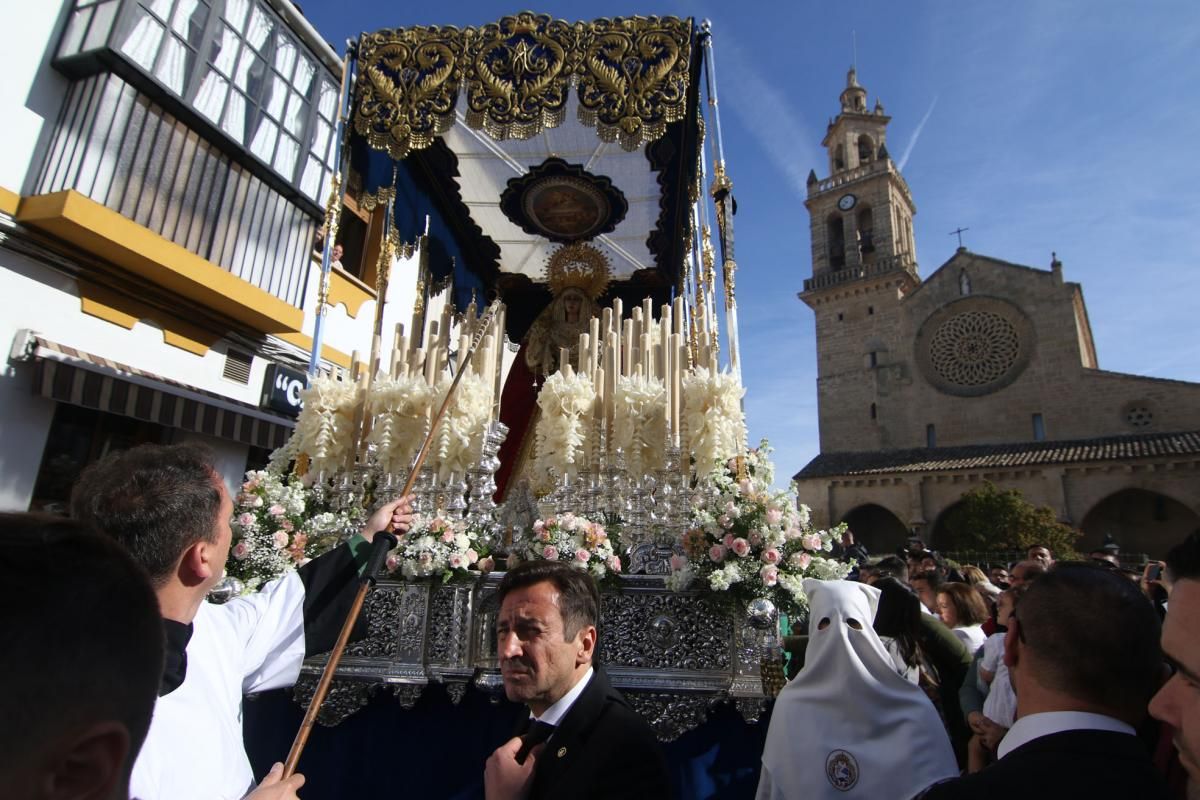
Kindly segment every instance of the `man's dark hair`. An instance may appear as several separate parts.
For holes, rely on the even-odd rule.
[[[1027,587],[1016,610],[1021,639],[1036,658],[1031,666],[1036,680],[1046,687],[1113,712],[1115,716],[1136,722],[1144,715],[1148,701],[1157,687],[1161,665],[1159,617],[1136,584],[1118,573],[1085,563],[1059,564]]]
[[[184,552],[196,542],[214,540],[221,499],[218,477],[212,465],[212,453],[206,448],[194,445],[163,446],[146,444],[112,454],[86,467],[73,489],[71,497],[72,515],[117,540],[147,572],[155,586],[163,585]]]
[[[910,585],[912,581],[921,580],[926,582],[931,590],[935,592],[941,589],[944,582],[941,573],[936,570],[926,570],[911,576]]]
[[[501,605],[509,592],[544,582],[551,582],[559,592],[558,606],[563,620],[565,640],[573,639],[582,628],[589,625],[599,627],[600,597],[598,588],[592,577],[584,570],[573,567],[562,561],[530,560],[522,563],[507,571],[497,590],[497,602]]]
[[[145,573],[119,545],[77,521],[49,515],[0,512],[0,582],[6,593],[0,608],[0,627],[4,641],[0,656],[0,754],[0,776],[38,756],[39,750],[69,731],[99,722],[119,720],[130,735],[130,750],[125,767],[125,781],[148,730],[161,679],[164,657],[163,628],[157,600]]]
[[[888,556],[879,560],[874,566],[877,576],[881,578],[892,577],[897,579],[907,584],[909,577],[909,571],[907,563],[902,559],[897,556]]]
[[[1025,548],[1026,556],[1031,551],[1035,549],[1044,549],[1053,557],[1053,551],[1047,545],[1040,543],[1034,543],[1029,545]]]
[[[907,665],[917,665],[920,653],[918,642],[921,635],[921,626],[922,604],[912,588],[895,577],[886,577],[875,581],[874,587],[880,591],[878,606],[873,623],[874,630],[881,636],[888,636],[895,640],[902,657]]]
[[[1173,580],[1185,579],[1200,580],[1200,529],[1191,534],[1167,553],[1166,560],[1167,568]]]

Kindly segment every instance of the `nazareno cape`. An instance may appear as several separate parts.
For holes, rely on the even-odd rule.
[[[896,673],[891,659],[872,626],[880,592],[876,588],[855,582],[806,579],[803,584],[810,603],[809,641],[803,670],[777,696],[763,755],[757,800],[792,800],[911,798],[935,782],[958,775],[954,753],[935,709],[921,689]]]
[[[239,800],[255,787],[254,776],[243,745],[242,722],[243,695],[294,685],[305,657],[332,649],[357,589],[356,577],[369,556],[370,545],[359,535],[280,579],[267,583],[260,592],[234,599],[223,605],[202,604],[190,626],[164,619],[167,637],[166,670],[148,735],[133,768],[130,794],[139,800]]]

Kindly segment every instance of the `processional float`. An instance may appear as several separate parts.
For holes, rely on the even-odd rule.
[[[306,665],[296,698],[312,702],[294,757],[313,719],[335,725],[383,687],[409,708],[429,683],[442,683],[456,703],[470,686],[493,693],[501,688],[493,636],[498,559],[572,556],[554,543],[576,542],[583,567],[604,580],[601,658],[613,680],[665,740],[702,722],[715,702],[734,701],[747,719],[756,719],[765,697],[761,666],[777,652],[775,597],[802,603],[799,575],[838,573],[828,558],[830,532],[811,532],[803,512],[771,505],[767,461],[747,457],[734,284],[733,200],[721,136],[710,25],[671,17],[627,17],[572,23],[526,12],[477,28],[413,26],[363,34],[346,56],[338,131],[342,144],[329,200],[310,384],[294,436],[272,459],[330,508],[360,510],[374,499],[412,491],[419,527],[395,547],[364,600],[368,637]],[[331,260],[342,196],[350,184],[360,207],[382,209],[374,335],[365,362],[356,353],[348,375],[318,372]],[[418,288],[410,324],[383,330],[388,284],[401,267]],[[732,610],[721,594],[732,586],[756,601]],[[714,217],[720,256],[711,242]]]

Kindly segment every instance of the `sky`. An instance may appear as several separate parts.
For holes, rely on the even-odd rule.
[[[1102,370],[1200,382],[1200,339],[1193,317],[1200,289],[1200,9],[1195,0],[1132,3],[1115,0],[1019,0],[961,3],[944,0],[845,0],[835,3],[555,2],[539,3],[533,10],[571,21],[607,16],[666,14],[711,19],[726,162],[739,206],[735,219],[738,305],[749,439],[770,438],[780,484],[819,454],[813,313],[795,296],[812,272],[805,181],[810,168],[826,178],[828,161],[820,142],[853,63],[872,107],[878,97],[889,115],[888,148],[910,187],[917,207],[914,225],[920,276],[927,277],[953,255],[958,240],[949,233],[962,226],[964,246],[976,253],[1047,270],[1056,251],[1068,281],[1081,282]],[[346,38],[377,29],[422,24],[479,26],[527,7],[477,0],[411,5],[388,0],[301,0],[307,18],[341,53]]]

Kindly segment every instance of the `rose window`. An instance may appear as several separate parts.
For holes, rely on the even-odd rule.
[[[931,338],[929,346],[930,363],[938,375],[948,383],[963,387],[978,387],[998,381],[1015,365],[1020,354],[1020,337],[1012,323],[1003,316],[988,311],[972,310],[952,316],[939,326]]]

